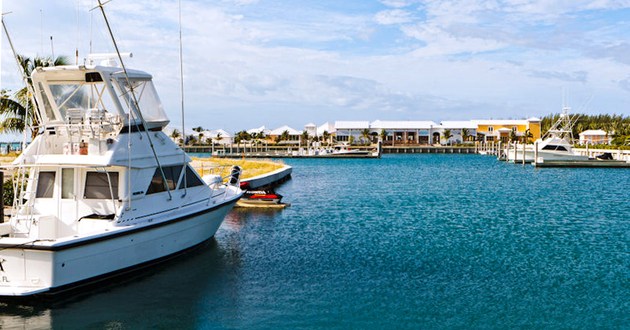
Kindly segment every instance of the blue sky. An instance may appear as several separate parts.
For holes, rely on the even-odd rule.
[[[234,131],[265,125],[272,128],[287,124],[301,131],[305,123],[341,120],[449,120],[525,118],[559,112],[564,98],[575,112],[630,114],[630,0],[456,0],[446,1],[386,0],[302,1],[229,0],[199,1],[182,0],[186,119],[187,125]],[[163,0],[113,0],[105,6],[121,49],[135,54],[127,66],[151,72],[173,125],[180,126],[180,109],[178,43],[178,2]],[[4,1],[3,12],[12,11],[5,20],[19,52],[31,56],[52,54],[49,37],[53,35],[55,55],[73,55],[77,46],[82,60],[89,51],[90,39],[94,52],[113,52],[98,11],[89,12],[95,0],[55,1]],[[2,52],[2,88],[15,89],[21,83],[5,40]]]

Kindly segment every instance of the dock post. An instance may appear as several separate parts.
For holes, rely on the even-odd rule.
[[[526,145],[524,142],[522,146],[523,147],[522,158],[523,156],[522,162],[523,167],[526,163],[526,158],[525,160],[526,152]]]
[[[3,186],[4,188],[4,172],[2,171],[0,171],[0,197],[3,197],[4,195]],[[4,198],[2,198],[2,206],[0,209],[0,223],[3,223],[4,221]]]
[[[537,140],[534,144],[534,160],[533,162],[535,166],[538,162],[538,144]]]

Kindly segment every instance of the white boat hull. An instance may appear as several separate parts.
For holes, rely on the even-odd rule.
[[[216,232],[228,211],[231,210],[236,200],[229,202],[210,209],[177,219],[173,219],[127,230],[115,231],[108,235],[80,241],[45,246],[39,245],[24,245],[24,247],[5,248],[0,251],[3,270],[0,274],[0,296],[26,296],[36,294],[59,292],[93,280],[107,278],[107,274],[112,274],[157,260],[193,247],[211,238]]]

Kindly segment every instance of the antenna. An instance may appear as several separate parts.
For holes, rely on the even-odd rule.
[[[52,61],[54,61],[54,49],[53,36],[50,36],[51,51],[52,55]]]
[[[44,40],[43,33],[43,11],[44,10],[40,9],[40,53],[43,57],[44,52],[44,48],[43,43],[44,43],[43,38]]]
[[[30,83],[29,82],[29,77],[28,77],[24,67],[23,68],[21,58],[16,52],[4,20],[4,16],[12,12],[2,13],[1,22],[9,43],[11,50],[16,61],[17,66],[22,76],[23,81],[27,89],[28,93],[27,93],[33,107],[37,108],[37,104],[34,96],[34,92]],[[35,110],[31,112],[31,121],[30,123],[26,120],[31,129],[33,132],[35,122],[42,123],[39,112]],[[28,111],[26,117],[28,120]]]
[[[183,60],[182,31],[181,8],[181,0],[179,0],[179,49],[180,71],[180,77],[181,99],[181,109],[182,131],[182,151],[184,151],[185,141],[185,118],[184,95],[184,88],[183,65]],[[184,175],[184,193],[182,197],[186,195],[187,191],[186,190],[187,188],[186,175]],[[184,152],[183,155],[185,163],[186,157]]]
[[[98,7],[101,11],[110,36],[118,57],[127,85],[129,88],[133,103],[130,109],[130,116],[132,111],[136,112],[137,117],[142,123],[144,127],[144,131],[147,138],[155,160],[163,179],[164,185],[171,201],[172,198],[171,189],[169,188],[165,174],[158,157],[153,143],[148,130],[148,125],[143,117],[133,85],[132,85],[125,65],[112,31],[108,20],[104,10],[104,5],[110,2],[111,0],[102,3],[101,0],[98,0]],[[131,194],[129,197],[129,201],[131,201]],[[131,127],[128,128],[131,134]]]

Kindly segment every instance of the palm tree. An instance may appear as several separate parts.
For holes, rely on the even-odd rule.
[[[304,130],[301,135],[300,137],[302,142],[303,140],[305,144],[308,148],[309,135],[307,131],[305,130]]]
[[[289,132],[290,131],[286,130],[282,132],[280,136],[280,141],[288,141],[290,136]]]
[[[370,139],[370,130],[366,128],[361,131],[361,140],[367,143],[367,142],[371,142]]]
[[[31,138],[35,138],[39,131],[39,122],[36,109],[37,105],[32,103],[32,96],[29,91],[33,88],[31,76],[34,70],[39,67],[48,67],[68,64],[68,59],[64,56],[59,56],[53,60],[48,57],[37,57],[31,59],[22,55],[17,55],[22,70],[27,78],[27,83],[31,86],[27,87],[26,86],[19,90],[13,95],[13,99],[9,98],[8,91],[2,89],[0,97],[0,134],[5,133],[17,133],[22,132],[29,126],[31,130]]]
[[[533,135],[531,132],[531,130],[529,128],[525,130],[524,141],[525,144],[529,144],[533,141],[530,140],[533,139],[534,136]]]
[[[177,141],[181,136],[181,134],[177,129],[173,129],[173,131],[172,131],[170,136],[173,140]]]
[[[462,128],[461,133],[462,138],[463,142],[467,142],[470,135],[469,132],[470,131],[466,128]]]
[[[445,129],[442,134],[447,144],[451,143],[450,142],[449,139],[454,136],[452,134],[450,129]]]
[[[323,130],[322,136],[328,146],[329,142],[330,144],[330,139],[331,135],[326,129],[324,132]]]
[[[516,141],[517,140],[517,136],[515,130],[511,130],[509,134],[509,141],[512,142]]]
[[[385,129],[381,129],[379,136],[382,142],[384,143],[387,138],[388,133],[387,132]]]

